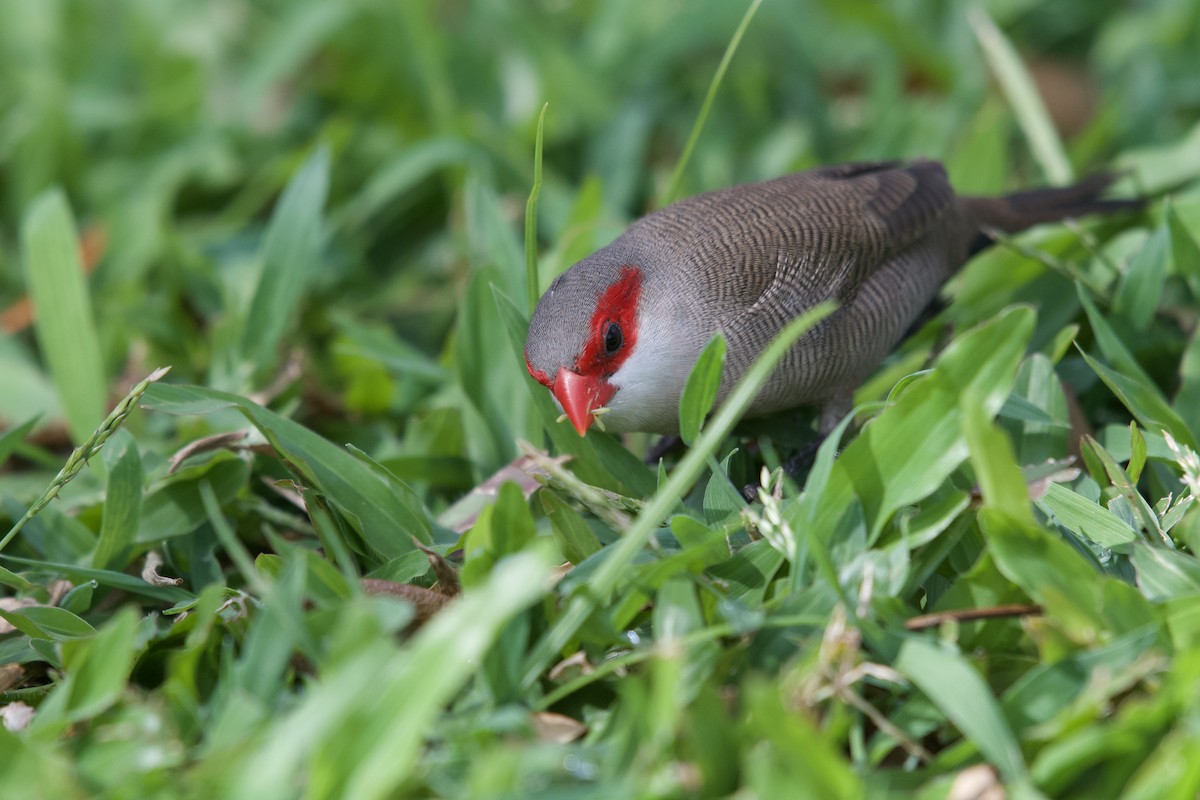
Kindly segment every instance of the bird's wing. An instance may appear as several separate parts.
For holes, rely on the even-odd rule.
[[[782,244],[776,258],[788,263],[791,268],[778,277],[811,303],[829,297],[844,305],[852,302],[863,282],[896,255],[927,237],[955,204],[955,195],[941,164],[929,160],[906,165],[890,162],[841,165],[803,174],[812,177],[792,183],[786,177],[780,180],[784,194],[779,198],[780,224],[799,233],[778,238]],[[772,287],[770,291],[788,293],[788,287]]]
[[[846,164],[802,172],[763,182],[738,186],[685,200],[645,219],[666,235],[656,239],[683,245],[680,251],[691,255],[689,269],[698,272],[715,307],[752,313],[788,314],[831,297],[844,305],[852,302],[863,282],[892,257],[927,236],[955,203],[955,194],[940,163],[921,161],[910,164],[883,162]]]

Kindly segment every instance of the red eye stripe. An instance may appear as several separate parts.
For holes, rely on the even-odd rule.
[[[580,375],[599,374],[607,377],[617,371],[636,345],[637,337],[637,309],[642,286],[642,271],[634,266],[626,266],[621,269],[619,278],[607,288],[600,297],[590,322],[591,335],[576,362],[576,370]],[[621,328],[623,343],[618,351],[610,357],[605,350],[605,331],[609,322],[616,322]]]

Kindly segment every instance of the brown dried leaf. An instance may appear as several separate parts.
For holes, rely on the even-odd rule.
[[[5,597],[0,599],[0,610],[9,611],[18,611],[24,608],[39,606],[43,605],[35,600],[28,598],[21,598]],[[5,619],[0,619],[0,634],[6,634],[18,630]]]
[[[587,675],[595,670],[588,661],[585,653],[581,650],[556,664],[549,672],[548,676],[550,680],[559,681],[571,671],[572,675]]]
[[[500,486],[507,482],[515,482],[521,489],[526,500],[542,485],[542,480],[549,476],[537,457],[527,454],[518,457],[507,465],[503,467],[461,499],[439,517],[438,523],[461,534],[470,529],[476,522],[478,515],[489,501],[495,498]],[[542,454],[540,458],[547,464],[560,466],[570,460],[570,456],[550,457]]]
[[[26,679],[26,670],[19,664],[10,663],[8,664],[0,665],[0,692],[5,692],[20,685]]]
[[[422,587],[378,579],[362,579],[361,584],[367,595],[399,597],[412,603],[415,609],[414,626],[422,625],[430,619],[444,606],[451,601],[451,598],[439,592]]]
[[[415,547],[426,555],[437,580],[437,588],[443,594],[449,597],[454,597],[461,593],[461,587],[456,569],[439,553],[413,537],[412,541]]]
[[[158,552],[152,550],[147,553],[141,574],[141,578],[150,585],[158,587],[167,587],[178,586],[183,583],[183,579],[163,576],[158,573],[158,568],[163,565],[163,558]]]
[[[1007,794],[994,768],[986,764],[976,764],[965,769],[957,774],[947,796],[947,800],[1006,800]]]
[[[238,450],[236,445],[244,440],[248,435],[248,431],[234,431],[215,434],[201,438],[189,443],[172,455],[169,462],[168,474],[174,474],[186,459],[199,453],[220,449]]]
[[[532,716],[532,724],[540,741],[558,744],[567,744],[584,736],[587,732],[587,726],[571,717],[553,712],[535,712]]]

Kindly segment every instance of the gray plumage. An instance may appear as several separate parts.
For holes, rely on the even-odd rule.
[[[957,197],[940,163],[921,161],[906,165],[895,162],[852,164],[823,168],[699,195],[676,203],[636,221],[610,245],[583,260],[556,279],[533,313],[525,351],[531,369],[553,377],[560,368],[572,369],[594,332],[590,324],[599,298],[628,265],[642,270],[636,345],[616,371],[603,377],[618,387],[604,421],[610,429],[675,432],[682,386],[701,349],[716,331],[724,332],[728,346],[718,403],[787,321],[828,298],[838,302],[837,311],[793,346],[749,409],[751,417],[809,404],[841,409],[854,389],[896,345],[944,284],[986,240],[985,228],[1014,232],[1041,222],[1126,207],[1129,203],[1096,199],[1111,180],[1102,175],[1068,188],[1035,190],[999,198]]]

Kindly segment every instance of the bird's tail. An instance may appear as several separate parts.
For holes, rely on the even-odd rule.
[[[969,197],[964,199],[971,214],[978,221],[980,232],[969,249],[972,255],[991,245],[995,241],[988,233],[989,228],[1011,234],[1039,224],[1096,214],[1104,214],[1140,210],[1144,205],[1143,199],[1103,199],[1099,196],[1119,177],[1111,173],[1098,173],[1070,186],[1055,188],[1041,188],[1019,192],[999,197]]]

